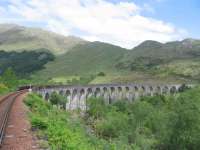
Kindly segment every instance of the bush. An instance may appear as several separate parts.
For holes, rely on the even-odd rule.
[[[108,113],[105,118],[98,122],[98,124],[96,126],[96,130],[97,134],[105,138],[106,139],[114,138],[119,137],[120,134],[124,132],[127,128],[128,124],[128,116],[125,114],[118,112],[112,111]]]
[[[43,120],[45,119],[39,116],[32,116],[31,120],[31,124],[33,129],[42,129],[42,130],[47,128],[48,124],[47,125],[47,121]]]
[[[106,108],[104,100],[101,98],[89,98],[91,99],[87,100],[87,106],[90,108],[87,110],[87,114],[91,117],[94,117],[96,119],[103,117],[105,113],[107,108]]]
[[[106,75],[104,72],[100,72],[96,75],[98,76],[102,76],[102,77]]]
[[[18,82],[17,75],[16,77],[15,73],[12,68],[7,68],[2,75],[1,78],[2,83],[8,87],[8,88],[12,88],[17,86]]]
[[[0,83],[0,94],[4,94],[9,91],[8,87],[3,84]]]
[[[128,102],[124,100],[121,100],[116,102],[112,105],[115,106],[117,111],[123,112],[127,112],[128,111],[129,103]]]
[[[57,92],[53,92],[50,97],[50,101],[52,105],[58,105],[62,106],[63,110],[64,109],[67,102],[67,98],[61,95],[56,93]]]

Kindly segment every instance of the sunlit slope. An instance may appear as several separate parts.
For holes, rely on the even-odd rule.
[[[44,76],[55,76],[74,75],[95,74],[101,72],[114,72],[116,71],[115,66],[116,64],[128,50],[112,45],[104,43],[98,42],[93,42],[84,45],[80,45],[72,49],[71,51],[64,55],[57,57],[54,62],[49,63],[46,65],[46,69],[39,72],[39,75]]]
[[[133,82],[142,81],[142,80],[152,82],[158,80],[166,82],[174,81],[189,82],[193,80],[199,80],[200,72],[198,68],[200,65],[200,41],[191,39],[187,39],[182,41],[171,42],[164,44],[154,41],[146,41],[141,44],[135,48],[131,50],[127,50],[116,46],[104,43],[97,42],[89,43],[85,45],[80,45],[75,47],[71,51],[64,55],[57,57],[54,62],[51,62],[46,65],[46,69],[40,71],[38,75],[48,77],[65,76],[69,76],[73,75],[77,76],[88,75],[94,75],[100,72],[106,73],[106,77],[97,78],[93,83],[104,82],[128,82],[135,81]]]
[[[146,58],[146,63],[148,60],[150,65],[150,63],[154,64],[158,63],[159,64],[168,62],[172,60],[183,59],[190,59],[199,58],[200,56],[200,40],[188,39],[186,39],[182,41],[177,41],[165,43],[165,44],[154,41],[146,41],[142,43],[138,46],[134,48],[125,55],[124,56],[121,60],[121,63],[126,63],[130,65],[132,63],[136,60],[140,60],[138,61],[145,60]]]
[[[0,50],[11,51],[15,50],[13,51],[31,50],[40,49],[44,48],[49,50],[54,54],[61,54],[65,53],[78,44],[82,44],[87,43],[87,42],[79,38],[71,36],[66,37],[55,33],[37,28],[29,28],[12,24],[0,24]]]

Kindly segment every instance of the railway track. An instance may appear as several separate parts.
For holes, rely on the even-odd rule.
[[[0,148],[2,145],[3,140],[5,133],[5,131],[7,124],[9,116],[9,114],[13,104],[17,97],[27,91],[25,91],[25,90],[23,91],[18,91],[14,93],[12,93],[4,97],[0,100]]]

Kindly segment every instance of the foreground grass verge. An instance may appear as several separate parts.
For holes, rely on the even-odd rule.
[[[104,140],[97,140],[96,137],[92,136],[93,135],[88,135],[87,131],[83,125],[82,126],[81,119],[80,119],[74,115],[70,114],[70,113],[52,106],[52,105],[46,102],[37,95],[33,94],[29,94],[27,98],[25,99],[25,103],[30,109],[29,117],[31,122],[32,128],[37,133],[38,137],[44,141],[47,141],[49,146],[51,150],[99,150],[104,149],[113,150],[116,148],[112,148],[112,144],[109,143]]]

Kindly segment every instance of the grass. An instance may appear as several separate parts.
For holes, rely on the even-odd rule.
[[[163,78],[174,77],[175,79],[182,80],[182,82],[189,83],[199,83],[200,79],[200,61],[199,59],[195,59],[193,60],[175,60],[171,62],[160,66],[153,70],[152,69],[152,74],[154,74],[156,76]]]
[[[66,54],[62,56],[56,58],[54,62],[49,63],[44,67],[47,67],[36,75],[49,77],[66,76],[76,76],[93,75],[97,74],[102,71],[106,73],[106,74],[116,72],[115,65],[116,61],[122,57],[122,56],[126,50],[116,46],[114,46],[107,44],[103,44],[98,42],[94,42],[94,43],[83,45],[75,48]]]
[[[176,78],[173,76],[167,75],[169,76],[160,76],[160,74],[155,75],[153,74],[141,72],[128,72],[130,73],[116,74],[110,74],[104,77],[96,77],[93,81],[89,82],[92,84],[107,83],[139,83],[160,84],[164,83],[163,84],[169,83],[167,84],[174,83],[182,83],[186,82],[186,80],[178,78]]]
[[[4,84],[2,84],[0,83],[0,96],[5,94],[9,92],[8,86],[7,88]]]
[[[80,80],[80,76],[62,76],[58,77],[55,77],[50,80],[50,82],[57,83],[68,83],[75,79],[78,80]]]
[[[118,83],[140,83],[159,84],[164,84],[169,83],[167,84],[174,83],[187,83],[188,81],[188,79],[183,77],[184,78],[177,77],[175,75],[169,74],[166,75],[166,70],[163,70],[163,72],[159,71],[160,72],[153,73],[135,72],[118,72],[106,74],[105,76],[101,76],[93,75],[93,78],[91,75],[77,76],[78,75],[70,76],[70,75],[54,77],[49,79],[47,83],[48,84],[99,84]],[[35,80],[43,80],[37,76]]]
[[[100,140],[96,141],[96,138],[92,136],[88,135],[86,128],[81,121],[81,119],[79,119],[74,115],[70,113],[56,107],[54,107],[35,94],[29,94],[27,98],[25,99],[25,103],[30,109],[29,118],[32,126],[32,130],[34,130],[38,136],[39,139],[43,141],[41,147],[43,146],[47,146],[48,145],[50,149],[55,150],[93,150],[97,149],[98,150],[103,149],[104,146],[110,144],[103,140]]]

